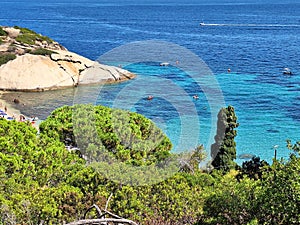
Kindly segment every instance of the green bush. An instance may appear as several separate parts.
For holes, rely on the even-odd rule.
[[[0,66],[7,63],[8,61],[13,60],[17,57],[16,56],[15,54],[2,54],[4,55],[0,55]]]
[[[46,41],[47,43],[51,43],[54,41],[48,37],[40,35],[35,32],[31,30],[26,28],[23,28],[16,26],[13,28],[21,30],[20,31],[20,33],[16,39],[16,41],[27,44],[31,45],[35,44],[35,41]]]
[[[42,221],[51,221],[46,224],[63,224],[62,220],[71,222],[62,217],[67,214],[73,220],[79,216],[75,209],[71,208],[73,204],[82,211],[84,210],[79,206],[83,204],[76,201],[85,200],[80,190],[65,183],[68,179],[72,179],[74,175],[79,176],[75,173],[81,170],[84,165],[82,160],[78,158],[75,154],[69,153],[61,143],[45,136],[37,136],[37,130],[28,123],[23,123],[15,121],[8,121],[4,119],[0,119],[0,178],[1,182],[0,195],[0,224],[41,224]],[[63,209],[66,209],[71,209],[73,213]]]
[[[78,220],[91,205],[95,204],[125,218],[131,219],[142,225],[177,225],[181,224],[208,225],[220,224],[224,225],[239,224],[251,225],[266,224],[299,224],[300,218],[300,175],[300,141],[293,145],[289,140],[288,145],[294,152],[288,161],[274,161],[271,170],[262,170],[262,179],[253,179],[246,176],[236,179],[237,171],[232,170],[224,175],[223,171],[215,170],[210,173],[205,173],[198,171],[191,173],[179,172],[160,182],[152,185],[136,186],[125,185],[106,178],[78,156],[78,152],[66,150],[61,140],[75,143],[76,124],[83,140],[76,140],[85,143],[84,139],[89,138],[88,142],[95,142],[89,133],[94,131],[84,124],[88,123],[96,126],[97,136],[107,135],[112,138],[110,142],[103,137],[102,141],[107,144],[129,146],[126,142],[127,127],[137,137],[146,138],[153,131],[160,132],[152,126],[151,121],[138,114],[122,110],[112,109],[102,106],[76,105],[72,107],[63,107],[54,111],[47,120],[40,125],[40,133],[28,123],[9,121],[0,118],[0,224],[62,224]],[[123,143],[114,143],[118,139],[122,139]],[[129,160],[137,155],[129,155]],[[117,136],[110,136],[114,132]],[[90,214],[88,218],[96,215]],[[194,164],[192,159],[189,164]],[[121,169],[120,172],[127,173]]]
[[[36,55],[40,55],[47,56],[53,54],[57,54],[57,52],[42,48],[38,48],[40,49],[36,49],[32,51],[30,51],[30,54]]]
[[[2,29],[4,28],[0,27],[0,36],[7,36],[7,32]]]
[[[105,148],[109,153],[114,155],[120,161],[135,165],[148,165],[165,160],[169,156],[172,145],[169,139],[152,121],[139,114],[123,110],[107,108],[103,106],[79,105],[71,107],[67,106],[55,110],[40,126],[40,132],[63,142],[71,142],[68,144],[78,147],[91,157],[98,157],[99,152],[103,152]]]

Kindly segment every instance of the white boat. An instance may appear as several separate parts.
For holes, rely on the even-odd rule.
[[[160,66],[169,66],[169,63],[167,62],[164,62],[160,63]]]
[[[283,70],[283,74],[290,75],[292,74],[292,71],[288,68],[284,68]]]
[[[204,22],[200,22],[200,26],[204,26],[206,24]]]

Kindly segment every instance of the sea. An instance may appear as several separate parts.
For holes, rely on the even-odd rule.
[[[174,144],[173,151],[177,152],[194,149],[198,145],[203,144],[209,157],[210,146],[215,140],[217,113],[220,108],[230,105],[234,107],[238,120],[236,143],[238,164],[254,155],[271,163],[276,150],[278,159],[288,159],[290,152],[286,147],[286,140],[290,139],[294,142],[300,140],[299,126],[300,120],[300,0],[294,0],[173,0],[40,0],[1,0],[0,5],[0,25],[25,27],[52,38],[70,50],[93,60],[122,67],[138,75],[136,79],[119,84],[84,87],[38,93],[22,93],[16,92],[5,94],[6,99],[20,98],[21,103],[17,106],[24,114],[37,116],[43,120],[57,107],[76,103],[80,101],[126,109],[140,113],[154,121],[170,138]],[[282,71],[287,67],[291,69],[293,75],[285,75]],[[165,61],[168,66],[160,66]],[[151,95],[153,100],[146,100]]]

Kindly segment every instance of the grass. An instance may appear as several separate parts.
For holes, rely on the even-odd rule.
[[[0,27],[0,36],[7,36],[7,32],[2,29],[4,28]]]
[[[49,43],[53,43],[53,40],[48,37],[40,35],[35,32],[31,30],[26,28],[23,28],[16,26],[13,28],[21,30],[20,31],[20,33],[16,39],[16,41],[26,44],[33,45],[35,44],[35,41],[46,41],[49,45]]]
[[[30,54],[37,55],[43,55],[45,56],[53,54],[57,54],[57,52],[42,48],[38,48],[40,49],[36,49],[30,52]]]
[[[15,54],[2,54],[4,55],[0,55],[0,66],[7,63],[8,61],[13,60],[17,57],[16,56]]]
[[[20,35],[16,38],[16,42],[17,41],[24,44],[34,45],[35,44],[35,40],[36,40],[33,36],[29,35]]]

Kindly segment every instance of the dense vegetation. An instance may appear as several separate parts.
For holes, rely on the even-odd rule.
[[[13,60],[17,57],[16,56],[15,54],[11,54],[8,53],[4,54],[0,54],[0,66],[7,63],[8,61]]]
[[[35,44],[35,41],[46,41],[47,43],[51,43],[54,41],[48,37],[38,34],[35,32],[31,30],[26,28],[22,28],[17,26],[13,27],[20,30],[20,34],[16,37],[16,41],[26,44],[33,45]]]
[[[66,150],[65,144],[80,147],[88,147],[86,143],[95,143],[100,140],[83,140],[88,136],[76,134],[76,127],[86,127],[84,119],[71,121],[77,112],[74,107],[64,107],[54,111],[51,115],[41,126],[40,134],[29,124],[0,119],[0,224],[61,224],[79,219],[87,208],[95,203],[103,208],[111,193],[112,197],[108,205],[110,211],[143,224],[229,224],[299,224],[300,218],[300,175],[300,142],[294,144],[289,140],[287,147],[293,151],[288,161],[274,161],[273,165],[269,166],[256,159],[244,166],[244,170],[231,170],[225,175],[223,171],[215,170],[208,172],[200,171],[197,166],[189,166],[197,164],[203,157],[202,147],[196,148],[189,161],[188,165],[167,179],[155,184],[139,186],[132,186],[118,183],[106,178],[100,171],[91,166],[86,166],[86,161],[79,152]],[[91,113],[95,119],[97,136],[101,137],[102,145],[106,146],[110,154],[114,155],[119,159],[132,164],[150,164],[156,161],[152,156],[164,157],[170,155],[169,150],[169,140],[160,138],[159,154],[149,149],[145,152],[135,151],[139,154],[129,154],[126,159],[123,154],[129,147],[128,143],[120,141],[125,135],[126,128],[132,133],[141,138],[149,137],[149,127],[159,133],[161,131],[145,118],[137,114],[124,111],[110,109],[100,106],[94,108],[90,106],[82,106],[78,112],[78,118],[88,118]],[[112,122],[112,115],[127,114],[130,123],[122,123]],[[110,132],[115,123],[124,133],[117,129],[119,135],[115,136]],[[251,168],[255,168],[255,172],[261,176],[252,176]],[[81,143],[77,144],[78,136],[83,138]],[[87,133],[94,130],[83,130]],[[110,137],[113,141],[107,142]],[[260,165],[253,167],[248,165]]]
[[[127,111],[100,106],[84,105],[79,105],[71,107],[67,106],[55,110],[40,126],[40,132],[52,138],[54,138],[68,145],[80,148],[84,154],[92,160],[97,160],[97,153],[102,152],[106,150],[108,154],[112,154],[117,159],[123,162],[135,165],[149,165],[165,159],[169,156],[172,146],[171,142],[153,122],[139,114]]]

